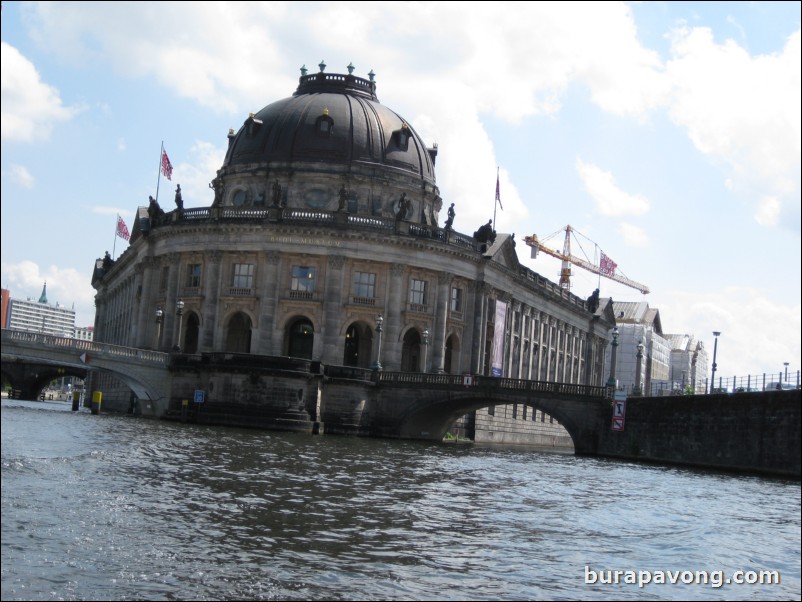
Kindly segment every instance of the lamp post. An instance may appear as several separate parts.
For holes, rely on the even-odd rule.
[[[785,372],[785,381],[788,382],[788,370],[789,362],[784,362]]]
[[[607,386],[610,390],[611,395],[613,395],[617,386],[616,371],[616,367],[618,339],[619,332],[617,326],[612,330],[613,339],[611,344],[612,348],[611,352],[610,373],[607,383]]]
[[[376,319],[377,344],[376,349],[375,360],[371,366],[371,370],[383,370],[380,361],[381,349],[382,335],[383,315],[379,314]]]
[[[636,363],[635,386],[633,390],[633,395],[642,396],[642,365],[644,345],[641,340],[637,346]]]
[[[717,349],[717,342],[718,338],[722,333],[719,331],[713,331],[714,338],[714,351],[713,356],[712,371],[710,389],[711,395],[715,386],[715,375],[717,367],[716,361]]]
[[[172,351],[180,352],[181,348],[180,346],[183,315],[184,302],[180,298],[176,304],[176,314],[178,318],[178,334],[176,343]]]
[[[428,329],[425,329],[422,334],[423,334],[423,361],[422,372],[427,372],[427,360],[429,340],[429,333]]]
[[[163,317],[163,311],[161,307],[157,307],[155,314],[156,328],[156,334],[154,344],[154,349],[158,351],[159,347],[161,332],[161,328]]]

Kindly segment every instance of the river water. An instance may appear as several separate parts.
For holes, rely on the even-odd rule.
[[[70,411],[70,403],[2,400],[2,600],[341,600],[706,599],[800,599],[800,482],[588,458],[524,449],[292,434],[171,423],[117,415]],[[725,580],[757,580],[761,571],[774,571],[760,583],[736,584]]]

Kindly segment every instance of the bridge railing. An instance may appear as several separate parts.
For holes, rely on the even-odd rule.
[[[603,398],[608,394],[606,387],[575,384],[469,375],[435,374],[408,372],[378,372],[378,383],[403,386],[413,386],[418,385],[422,387],[433,386],[456,387],[479,387],[505,391],[517,391],[576,397]]]
[[[4,346],[7,342],[32,343],[65,350],[72,350],[97,356],[131,358],[165,366],[169,363],[170,355],[166,353],[84,340],[38,333],[7,329],[2,329],[2,342]]]

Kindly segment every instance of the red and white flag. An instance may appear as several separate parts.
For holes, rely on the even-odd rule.
[[[173,167],[171,163],[165,150],[162,150],[161,166],[162,174],[169,180],[171,180],[172,170],[173,172]]]
[[[126,240],[130,240],[130,234],[128,229],[122,217],[118,215],[117,222],[116,235]]]
[[[615,271],[617,264],[602,251],[600,262],[600,270],[602,275],[611,276],[615,275]]]

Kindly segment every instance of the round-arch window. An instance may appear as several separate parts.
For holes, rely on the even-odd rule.
[[[238,207],[244,205],[246,200],[246,190],[239,190],[234,194],[233,201],[233,205]]]

